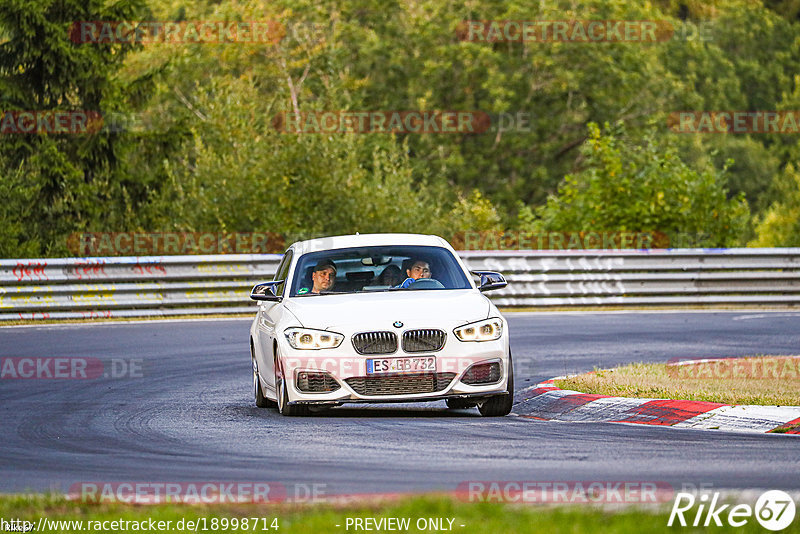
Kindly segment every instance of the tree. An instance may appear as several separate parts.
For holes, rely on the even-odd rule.
[[[8,39],[0,45],[0,108],[7,113],[17,111],[41,112],[54,110],[92,114],[126,111],[126,99],[146,89],[141,84],[129,83],[123,87],[115,77],[125,58],[135,45],[126,43],[110,44],[79,44],[70,39],[71,25],[77,21],[115,20],[135,20],[145,7],[141,0],[123,0],[110,6],[99,0],[3,0],[0,10],[0,27]],[[102,204],[114,202],[113,195],[121,192],[117,184],[120,146],[124,141],[118,132],[97,133],[27,134],[19,133],[0,136],[0,152],[4,166],[1,172],[10,179],[6,187],[12,191],[9,205],[4,211],[0,225],[6,227],[6,248],[0,252],[9,255],[22,251],[33,254],[58,254],[66,251],[66,236],[102,219],[102,213],[116,210]],[[27,243],[31,244],[15,251],[12,243]]]
[[[800,247],[800,171],[793,164],[789,164],[774,184],[778,199],[756,221],[756,239],[750,242],[747,246],[764,247]]]
[[[665,15],[650,4],[594,1],[577,4],[521,1],[500,2],[485,0],[467,3],[435,0],[396,2],[363,0],[330,5],[322,20],[336,20],[336,41],[332,44],[347,61],[348,73],[363,83],[358,95],[365,109],[438,109],[481,110],[495,118],[494,127],[484,134],[406,135],[416,166],[431,170],[450,187],[467,191],[476,188],[499,207],[505,225],[514,225],[517,200],[539,205],[557,187],[558,181],[575,167],[588,122],[626,120],[632,135],[649,117],[664,115],[678,97],[693,90],[680,73],[672,72],[664,66],[662,43],[477,42],[461,39],[464,20],[661,20]],[[519,111],[527,116],[527,122],[503,132],[498,123],[501,112],[515,116]],[[298,5],[304,8],[314,0],[302,0]]]
[[[330,25],[322,25],[314,36],[303,35],[294,25],[311,26],[257,0],[234,5],[187,6],[185,17],[212,20],[280,20],[288,32],[276,46],[237,44],[204,44],[166,50],[145,50],[137,55],[141,64],[151,66],[168,60],[157,94],[145,112],[159,122],[179,123],[187,136],[156,169],[148,164],[132,173],[164,172],[165,183],[139,217],[151,229],[165,231],[270,231],[294,238],[357,232],[420,232],[447,235],[497,219],[490,203],[478,194],[460,197],[458,193],[430,183],[432,173],[414,164],[407,140],[399,140],[393,134],[283,133],[276,126],[280,113],[359,109],[358,81],[347,75],[347,59],[331,43]]]
[[[566,176],[558,190],[538,212],[539,218],[533,222],[534,228],[548,231],[639,232],[659,232],[671,237],[692,236],[694,246],[731,246],[737,244],[749,216],[748,206],[742,195],[726,199],[725,171],[712,168],[696,171],[681,160],[675,147],[664,141],[659,142],[653,131],[640,142],[627,139],[624,127],[618,124],[613,129],[606,123],[604,131],[592,122],[589,126],[589,139],[582,151],[585,158],[584,169]]]

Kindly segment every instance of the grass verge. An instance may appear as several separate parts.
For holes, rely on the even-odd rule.
[[[555,384],[560,388],[588,393],[627,397],[692,400],[734,404],[793,406],[800,406],[800,356],[775,357],[771,356],[755,357],[665,364],[655,363],[634,363],[607,370],[598,370],[566,379],[557,380]]]
[[[592,506],[545,507],[494,503],[466,503],[447,496],[428,496],[402,498],[385,502],[368,501],[338,506],[329,504],[307,505],[226,504],[210,505],[161,504],[157,505],[91,504],[66,500],[62,497],[44,496],[0,496],[0,518],[28,520],[37,526],[40,516],[52,521],[82,521],[82,532],[89,531],[87,521],[170,521],[173,528],[161,532],[181,532],[175,526],[183,519],[184,531],[196,531],[185,527],[188,521],[199,522],[197,532],[220,532],[270,532],[298,534],[309,533],[313,534],[362,531],[346,527],[347,518],[410,518],[410,528],[401,532],[433,532],[437,529],[417,529],[416,522],[420,519],[430,518],[443,519],[444,530],[459,533],[522,533],[545,532],[549,534],[595,532],[614,534],[675,533],[675,527],[668,527],[669,505],[651,509],[625,508],[612,511]],[[233,519],[259,518],[256,530],[249,522],[248,528],[230,529]],[[764,531],[754,519],[735,531],[744,533]],[[81,532],[74,523],[56,530],[63,533]],[[796,521],[785,532],[800,532],[800,522]],[[211,529],[213,519],[217,519],[217,529]],[[224,517],[229,528],[222,528]]]

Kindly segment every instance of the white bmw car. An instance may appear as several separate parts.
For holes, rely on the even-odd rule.
[[[255,285],[250,296],[261,304],[249,332],[255,402],[258,407],[276,406],[283,415],[307,415],[312,408],[337,406],[346,403],[378,403],[446,400],[448,408],[477,408],[483,416],[501,416],[510,413],[513,400],[513,373],[507,322],[483,292],[507,286],[501,274],[487,271],[469,272],[451,246],[440,237],[408,234],[376,234],[329,237],[293,243],[285,253],[273,280]],[[471,275],[481,277],[477,285]]]

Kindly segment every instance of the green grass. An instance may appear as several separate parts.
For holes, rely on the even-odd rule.
[[[611,533],[628,534],[651,533],[698,532],[706,529],[667,527],[670,504],[646,510],[631,507],[613,510],[577,505],[562,507],[463,502],[448,496],[430,495],[384,501],[365,501],[343,505],[268,505],[264,504],[190,505],[163,504],[157,505],[92,504],[66,500],[57,496],[0,496],[0,519],[18,518],[36,522],[43,516],[50,520],[137,520],[172,521],[205,519],[210,528],[210,519],[255,517],[268,518],[268,525],[277,517],[279,526],[277,534],[365,532],[345,528],[347,518],[410,517],[412,527],[407,532],[421,532],[413,526],[419,518],[453,518],[453,533],[509,534],[514,533]],[[721,532],[734,530],[738,533],[764,532],[752,517],[744,528],[715,528]],[[800,520],[796,520],[783,533],[800,532]],[[216,532],[245,532],[245,530],[217,529]],[[60,532],[79,532],[67,529]]]
[[[800,424],[791,424],[793,425],[788,425],[780,427],[771,431],[771,433],[786,433],[791,431],[795,431],[799,429],[800,429]]]
[[[558,380],[554,383],[560,388],[588,393],[627,397],[692,400],[715,402],[729,404],[800,406],[800,356],[788,357],[770,357],[744,358],[729,362],[713,363],[701,363],[683,366],[637,363],[622,366],[608,370],[598,370],[566,379]]]

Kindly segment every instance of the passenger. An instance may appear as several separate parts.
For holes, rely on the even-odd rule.
[[[403,289],[407,288],[418,279],[423,278],[431,278],[431,272],[429,263],[423,260],[414,260],[406,271],[407,277],[398,287]]]

